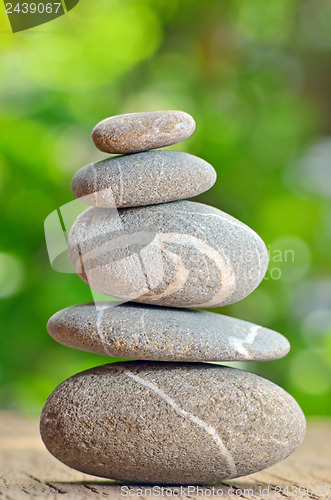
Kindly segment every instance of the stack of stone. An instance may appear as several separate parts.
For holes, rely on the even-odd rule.
[[[264,243],[253,230],[220,210],[195,202],[179,200],[197,195],[210,188],[217,178],[213,167],[201,159],[185,153],[166,150],[146,151],[177,143],[189,137],[195,129],[195,121],[188,114],[177,111],[159,111],[122,115],[106,119],[96,126],[92,135],[95,144],[102,152],[123,154],[85,167],[76,174],[72,184],[74,195],[91,206],[76,219],[69,236],[69,256],[77,274],[94,289],[119,300],[120,304],[109,302],[72,306],[55,314],[48,322],[48,331],[55,340],[70,347],[106,355],[139,360],[107,364],[75,375],[58,386],[48,399],[41,416],[41,434],[46,446],[53,455],[66,464],[85,473],[119,480],[148,483],[181,484],[213,483],[259,471],[285,458],[302,442],[305,431],[305,419],[297,403],[280,387],[254,374],[210,362],[272,360],[284,356],[289,350],[289,342],[278,333],[250,323],[215,313],[185,308],[194,307],[209,308],[234,303],[249,295],[261,281],[268,266],[268,254]]]

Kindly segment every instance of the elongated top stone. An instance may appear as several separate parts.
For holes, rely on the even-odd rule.
[[[67,346],[103,355],[116,356],[121,358],[168,361],[265,361],[279,358],[287,354],[290,346],[288,340],[278,333],[251,323],[230,317],[200,310],[166,308],[166,307],[129,304],[113,306],[108,301],[94,304],[83,304],[70,307],[58,312],[51,317],[47,326],[48,331],[55,340]]]
[[[171,145],[181,142],[191,136],[195,129],[195,122],[191,115],[184,112],[175,110],[164,110],[160,111],[153,111],[123,114],[104,119],[96,125],[92,132],[92,139],[97,148],[104,152],[109,153],[121,154],[139,152]]]
[[[182,307],[215,307],[232,303],[242,299],[256,288],[265,274],[268,263],[268,252],[262,240],[253,230],[224,212],[203,204],[186,201],[179,201],[170,203],[130,209],[90,208],[83,212],[76,220],[71,229],[68,241],[69,257],[77,274],[94,289],[124,301],[132,300],[151,304]]]
[[[162,203],[195,196],[211,188],[216,180],[216,173],[213,167],[205,161],[195,156],[186,153],[170,151],[151,151],[147,152],[115,157],[94,163],[79,170],[73,178],[72,187],[73,194],[84,203],[95,206],[108,207],[131,207]]]
[[[97,367],[71,377],[56,388],[48,399],[42,412],[40,429],[42,438],[49,451],[57,458],[69,466],[86,473],[123,481],[163,484],[190,484],[212,483],[253,473],[272,465],[288,456],[302,443],[305,433],[305,418],[299,406],[291,396],[275,384],[252,373],[213,364],[133,362],[125,362]]]

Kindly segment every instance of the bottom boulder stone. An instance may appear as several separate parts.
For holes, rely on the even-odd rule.
[[[305,433],[305,418],[299,406],[289,394],[273,383],[254,374],[225,366],[197,363],[173,363],[133,361],[100,366],[77,374],[60,384],[49,397],[42,412],[40,428],[42,438],[50,453],[67,465],[82,472],[121,481],[170,484],[191,484],[212,483],[253,473],[268,467],[287,457],[302,443]]]

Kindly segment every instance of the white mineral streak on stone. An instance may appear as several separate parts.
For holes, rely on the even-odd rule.
[[[260,237],[253,229],[241,222],[226,218],[223,214],[207,213],[194,212],[182,211],[178,211],[175,213],[181,213],[185,215],[189,214],[194,215],[199,215],[203,217],[215,217],[242,229],[244,229],[255,237],[256,240],[262,241]],[[264,270],[261,264],[261,259],[260,252],[255,248],[256,253],[258,262],[259,280],[263,279],[264,274]],[[207,304],[195,304],[190,307],[209,307],[214,304],[211,302]]]
[[[152,242],[151,242],[143,248],[140,252],[118,260],[98,265],[93,264],[97,259],[101,257],[109,251],[127,247],[134,244],[142,244],[150,239],[152,232],[142,231],[128,235],[126,234],[112,239],[86,253],[81,256],[84,265],[84,269],[88,283],[91,288],[95,288],[105,293],[109,293],[122,299],[134,299],[139,297],[149,291],[149,286],[155,287],[163,280],[163,262],[160,247]],[[109,286],[102,287],[99,283],[106,283],[110,276],[114,277],[112,287],[109,291]],[[74,265],[75,269],[80,268],[80,261],[78,257]],[[129,279],[126,284],[123,274],[123,270],[125,270],[125,278],[134,278],[134,282]],[[144,270],[139,259],[139,254],[143,258]]]
[[[175,279],[168,287],[164,292],[158,294],[154,294],[152,297],[148,296],[150,300],[158,300],[174,293],[183,288],[186,282],[190,272],[186,269],[180,256],[164,248],[164,245],[161,244],[161,248],[167,256],[171,259],[175,266],[176,271],[176,275]]]
[[[277,445],[277,446],[286,447],[286,443],[285,441],[281,441],[271,436],[263,437],[257,435],[253,437],[255,441],[259,441],[265,443],[267,443],[267,445],[270,445],[270,443],[273,443]]]
[[[211,301],[202,304],[194,305],[194,307],[208,307],[219,302],[219,300],[227,298],[235,289],[236,282],[234,274],[230,266],[219,252],[193,236],[179,233],[158,233],[150,244],[140,252],[144,254],[144,261],[148,255],[148,247],[156,247],[161,252],[163,252],[174,262],[176,270],[176,277],[174,282],[170,284],[164,292],[152,296],[148,296],[150,300],[158,300],[169,295],[174,293],[182,288],[187,280],[189,272],[185,267],[180,256],[166,249],[164,244],[169,243],[192,246],[213,261],[219,270],[222,278],[222,286],[220,290]],[[110,250],[123,247],[128,246],[132,243],[142,242],[145,232],[141,232],[123,236],[116,238],[101,245],[89,252],[83,254],[84,267],[90,286],[98,282],[101,277],[106,274],[106,269],[107,265],[97,266],[90,268],[88,263]],[[163,280],[163,269],[162,260],[156,251],[154,266],[152,262],[146,262],[149,273],[155,287]],[[125,266],[127,270],[131,267],[132,273],[137,274],[137,261],[128,267],[128,260],[134,256],[121,259],[117,262],[112,263],[112,267],[120,267]],[[129,298],[137,298],[144,293],[145,295],[147,291],[145,286],[127,294]]]
[[[123,174],[122,169],[120,165],[120,162],[117,162],[118,172],[119,170],[120,184],[120,204],[124,203],[123,202]]]
[[[144,252],[148,254],[148,248],[157,247],[161,253],[162,251],[175,263],[176,275],[175,281],[170,284],[166,290],[159,294],[153,295],[148,295],[148,286],[138,287],[133,291],[127,293],[127,297],[132,299],[142,297],[147,293],[146,297],[153,302],[172,294],[179,290],[183,287],[187,280],[189,272],[184,265],[181,257],[165,248],[166,243],[172,244],[185,245],[194,247],[201,253],[213,261],[220,272],[221,280],[221,286],[219,292],[209,301],[205,303],[190,305],[192,307],[210,307],[220,302],[225,300],[235,291],[236,285],[236,279],[233,271],[225,256],[223,256],[216,250],[204,242],[193,236],[180,233],[157,233],[148,246],[143,249],[140,253]],[[107,273],[114,276],[114,271],[117,266],[126,268],[126,276],[137,278],[137,262],[129,266],[128,258],[121,259],[117,262],[111,262],[111,268],[107,269],[108,265],[101,265],[90,268],[88,262],[92,262],[99,257],[108,251],[119,248],[127,247],[131,244],[138,243],[143,243],[144,236],[146,239],[150,233],[143,231],[128,235],[124,235],[109,241],[88,252],[84,253],[82,257],[86,274],[91,287],[99,282]],[[147,262],[147,269],[155,287],[162,282],[164,275],[162,261],[161,257],[155,262]],[[147,279],[145,275],[145,283]]]
[[[258,331],[261,327],[258,325],[256,325],[252,324],[246,336],[242,341],[239,339],[235,337],[229,337],[229,342],[233,348],[237,350],[237,352],[238,352],[245,356],[246,359],[250,359],[252,355],[250,351],[246,348],[244,344],[248,344],[251,345],[255,339],[258,333]]]
[[[261,262],[261,258],[260,253],[256,248],[255,250],[257,256],[258,262],[258,263],[259,280],[261,281],[263,278],[265,274],[264,268],[262,267]]]
[[[140,319],[142,327],[143,334],[145,335],[146,341],[148,343],[150,343],[149,340],[146,330],[145,323],[145,316],[147,315],[148,311],[148,309],[142,313],[142,314]]]
[[[185,128],[182,122],[179,122],[175,124],[172,129],[172,132],[179,131],[177,130],[181,131],[185,129]]]
[[[220,291],[209,301],[205,303],[190,305],[190,307],[209,307],[220,302],[220,300],[224,300],[234,292],[236,285],[236,280],[231,267],[220,253],[204,242],[193,236],[179,233],[159,233],[152,244],[157,243],[157,241],[162,241],[161,246],[162,249],[162,243],[171,243],[175,244],[193,246],[200,252],[205,255],[215,263],[221,274],[222,284]],[[170,290],[170,293],[166,293],[173,284],[172,283],[163,294],[162,297],[174,292],[179,289],[178,286],[174,289]],[[150,300],[159,300],[156,295],[149,297]],[[176,269],[176,276],[179,270]],[[187,271],[185,267],[182,271]]]
[[[261,326],[252,324],[246,337],[244,340],[244,343],[252,344],[252,343],[255,339],[258,333],[258,330],[261,329]]]
[[[188,419],[192,422],[197,425],[204,430],[210,435],[221,451],[224,457],[227,462],[229,471],[229,478],[235,477],[237,473],[237,469],[233,458],[230,452],[226,447],[217,433],[214,427],[208,424],[191,413],[183,409],[169,396],[161,389],[156,385],[148,381],[141,377],[136,374],[126,370],[123,373],[137,382],[146,387],[150,389],[161,397],[165,401],[179,414]]]
[[[103,317],[105,311],[110,306],[106,305],[104,305],[99,308],[99,310],[97,318],[97,323],[96,323],[98,335],[103,346],[104,350],[109,356],[113,356],[113,355],[108,348],[103,331],[101,325]]]
[[[167,168],[164,161],[161,161],[160,164],[160,173],[159,171],[157,186],[159,187],[162,182],[163,182],[164,168],[164,167]]]
[[[238,338],[233,337],[229,337],[229,342],[230,344],[236,351],[244,356],[244,359],[250,359],[251,355],[251,354],[249,351]]]
[[[203,217],[215,217],[226,221],[226,222],[238,227],[241,229],[245,229],[252,234],[256,238],[260,240],[261,239],[257,233],[251,228],[243,223],[234,220],[229,218],[224,217],[222,214],[208,213],[192,212],[186,211],[176,211],[176,213],[182,213],[186,215],[188,214],[195,215],[200,215]]]
[[[153,241],[152,243],[145,247],[141,249],[140,254],[142,260],[142,264],[144,269],[146,281],[148,280],[149,288],[152,289],[156,288],[162,281],[164,277],[164,269],[162,251],[157,244],[156,246]]]
[[[90,194],[89,197],[93,202],[93,198],[96,201],[94,202],[99,203],[100,199],[102,199],[102,192],[97,191],[97,171],[96,166],[93,166],[92,170],[93,172],[93,192],[92,197]]]

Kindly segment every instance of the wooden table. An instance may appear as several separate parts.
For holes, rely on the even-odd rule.
[[[0,500],[57,499],[66,500],[73,499],[78,500],[104,498],[123,499],[128,498],[150,498],[149,486],[125,485],[121,483],[100,479],[77,472],[60,463],[46,451],[39,436],[38,422],[11,413],[1,412],[0,417]],[[306,440],[300,449],[284,461],[262,472],[224,483],[218,486],[202,487],[197,491],[185,488],[182,492],[176,487],[164,487],[163,496],[161,488],[156,492],[160,498],[188,498],[192,499],[204,497],[225,498],[301,498],[324,499],[331,498],[331,421],[316,420],[309,422]]]

